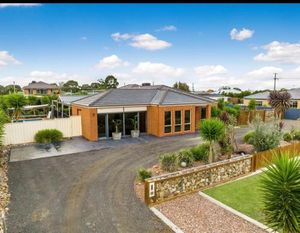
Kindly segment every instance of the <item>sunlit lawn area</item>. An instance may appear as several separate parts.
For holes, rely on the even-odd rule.
[[[246,178],[233,182],[203,191],[208,195],[223,203],[240,212],[258,221],[263,223],[262,207],[261,198],[259,187],[260,180],[261,174],[257,175]]]

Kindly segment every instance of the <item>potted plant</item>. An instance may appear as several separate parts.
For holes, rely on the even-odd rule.
[[[120,140],[121,138],[121,132],[119,132],[119,127],[121,123],[121,121],[119,118],[118,120],[114,120],[112,121],[115,127],[115,132],[112,133],[113,140]]]
[[[138,123],[137,116],[135,116],[135,117],[131,119],[132,124],[134,128],[135,129],[131,130],[131,137],[134,138],[140,137],[139,136],[140,132],[138,128]]]

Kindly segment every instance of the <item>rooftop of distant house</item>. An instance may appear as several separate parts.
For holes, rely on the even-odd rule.
[[[56,84],[49,84],[42,81],[37,81],[39,82],[33,81],[32,82],[28,84],[29,85],[23,87],[23,89],[47,89],[45,90],[52,89],[59,89],[58,85]]]

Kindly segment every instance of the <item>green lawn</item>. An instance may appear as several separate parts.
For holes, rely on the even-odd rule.
[[[260,180],[261,175],[256,175],[250,177],[233,182],[223,185],[209,189],[205,190],[204,193],[227,205],[236,210],[256,220],[263,223],[262,206],[259,188],[258,188]]]

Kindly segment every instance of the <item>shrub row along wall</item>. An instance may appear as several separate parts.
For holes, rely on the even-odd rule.
[[[145,202],[149,205],[162,202],[173,198],[182,195],[192,192],[200,190],[208,186],[224,182],[232,179],[232,178],[241,176],[251,172],[252,165],[251,161],[252,159],[252,155],[246,155],[248,156],[237,157],[229,160],[217,162],[212,164],[200,166],[195,168],[192,168],[177,172],[171,173],[164,175],[158,176],[145,180]]]

